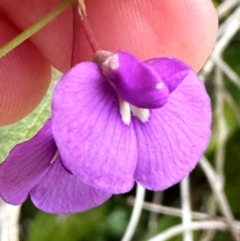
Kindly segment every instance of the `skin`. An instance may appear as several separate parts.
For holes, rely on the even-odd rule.
[[[120,49],[131,52],[143,60],[154,57],[165,56],[171,56],[181,59],[190,65],[197,71],[201,68],[209,55],[214,45],[217,32],[217,14],[210,0],[150,0],[146,1],[140,0],[103,0],[99,1],[93,0],[85,0],[89,22],[101,48],[111,51],[116,51]],[[8,125],[17,121],[29,114],[38,104],[46,92],[51,80],[51,64],[64,73],[70,68],[73,42],[73,24],[72,9],[70,8],[50,24],[0,60],[0,126]],[[16,0],[0,0],[0,45],[4,44],[42,16],[55,6],[60,0],[44,0],[40,1],[30,0],[26,1]],[[80,30],[79,39],[75,46],[75,56],[77,55],[80,61],[90,60],[93,54],[84,35]]]

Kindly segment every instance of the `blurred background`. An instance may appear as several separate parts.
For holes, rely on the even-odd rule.
[[[240,240],[240,0],[235,0],[213,1],[218,10],[219,20],[220,25],[217,43],[211,55],[199,74],[205,83],[212,100],[213,112],[213,134],[211,142],[204,156],[194,171],[181,183],[163,192],[151,192],[138,187],[126,194],[113,196],[110,200],[101,206],[90,211],[69,216],[50,215],[36,209],[29,200],[20,207],[12,207],[0,202],[0,241],[9,241],[4,235],[8,232],[13,236],[11,241],[17,241],[19,232],[20,241],[104,241],[127,240],[144,241],[148,240],[155,241],[167,240],[174,241],[199,241],[223,241]],[[38,108],[30,115],[22,121],[8,127],[0,128],[0,140],[1,146],[0,161],[4,160],[10,150],[14,145],[27,139],[37,132],[49,115],[52,89],[60,74],[54,70],[53,83],[47,95]]]

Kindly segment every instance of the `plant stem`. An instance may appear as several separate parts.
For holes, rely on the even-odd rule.
[[[86,37],[93,52],[94,53],[101,49],[96,39],[91,27],[89,23],[85,12],[87,10],[83,9],[83,8],[80,2],[79,2],[78,6],[78,10],[79,14],[81,17],[81,25],[84,33]]]
[[[71,63],[71,67],[75,66],[76,64],[80,62],[80,57],[79,59],[80,53],[80,45],[79,47],[80,39],[80,31],[81,21],[79,17],[78,7],[76,3],[75,5],[72,6],[73,10],[73,35],[72,50]]]
[[[30,26],[17,36],[11,40],[6,44],[0,48],[0,58],[4,56],[18,46],[27,39],[36,33],[48,24],[58,16],[67,8],[73,4],[77,2],[77,0],[63,0],[61,3],[54,8],[48,13],[37,21],[37,22]]]
[[[183,240],[186,241],[192,241],[193,239],[193,235],[191,229],[189,229],[189,225],[190,226],[192,221],[190,220],[192,219],[191,214],[191,209],[190,190],[190,183],[189,178],[188,176],[184,178],[180,184],[181,191],[182,209],[183,213],[182,214],[182,222],[185,229],[183,233]]]
[[[121,241],[128,241],[132,240],[132,238],[136,229],[138,223],[141,215],[143,202],[144,202],[145,192],[145,188],[144,188],[138,184],[137,187],[136,199],[135,200],[134,206],[131,217],[125,232]]]

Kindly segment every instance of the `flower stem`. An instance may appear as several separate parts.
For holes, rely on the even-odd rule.
[[[79,42],[80,36],[80,31],[81,21],[79,17],[78,8],[77,4],[76,4],[72,6],[73,10],[73,35],[72,50],[71,63],[71,67],[75,66],[76,64],[80,62],[80,57],[79,59],[80,54],[79,49],[80,49],[79,46],[80,40]]]
[[[48,13],[40,19],[37,22],[30,26],[17,36],[11,40],[6,44],[0,48],[0,58],[4,56],[15,48],[27,39],[36,33],[41,29],[44,27],[53,20],[59,15],[67,8],[72,5],[72,4],[77,2],[77,0],[63,0],[61,3],[54,8]]]
[[[93,52],[94,53],[95,53],[99,50],[101,50],[101,49],[96,39],[91,27],[87,18],[86,11],[83,7],[80,1],[79,2],[78,7],[78,11],[81,18],[81,25],[85,35]]]

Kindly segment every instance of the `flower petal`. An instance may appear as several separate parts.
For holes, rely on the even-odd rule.
[[[103,76],[100,69],[96,64],[89,62],[85,62],[76,66],[63,76],[56,87],[54,94],[52,112],[52,122],[53,134],[63,160],[64,166],[77,176],[84,182],[90,185],[110,193],[122,193],[130,190],[134,184],[133,176],[137,160],[137,156],[136,139],[132,124],[126,126],[121,119],[119,108],[119,101],[115,92]]]
[[[81,212],[95,207],[104,203],[107,199],[111,197],[111,194],[103,192],[88,185],[79,180],[77,177],[69,173],[62,164],[60,156],[58,156],[43,179],[36,185],[30,193],[31,198],[34,204],[40,209],[46,212],[58,214],[69,214],[77,212]]]
[[[189,73],[189,72],[193,70],[187,65],[183,62],[179,60],[174,58],[165,57],[163,58],[158,58],[150,59],[144,62],[146,63],[152,67],[158,74],[166,85],[167,85],[170,92],[174,91],[174,90],[184,79]]]
[[[134,119],[134,124],[138,141],[139,159],[135,174],[135,180],[147,188],[153,190],[163,190],[175,184],[185,177],[196,165],[207,146],[210,138],[211,130],[211,108],[210,101],[205,89],[204,85],[198,77],[191,71],[181,84],[170,95],[167,103],[161,108],[151,111],[150,120],[143,125],[138,119]]]
[[[12,150],[9,155],[6,159],[0,166],[0,196],[8,203],[16,205],[23,203],[27,199],[29,192],[43,177],[48,169],[50,162],[56,151],[56,146],[51,133],[51,126],[50,121],[47,121],[42,129],[31,139],[23,143],[16,145]]]
[[[121,51],[118,52],[118,53],[111,55],[103,62],[102,66],[103,72],[106,77],[114,86],[117,92],[121,98],[135,106],[142,108],[158,108],[162,106],[166,103],[169,93],[168,87],[161,78],[161,76],[156,72],[154,68],[136,58],[134,55]],[[99,56],[102,51],[101,51],[97,52],[98,58],[100,60]],[[104,57],[106,51],[103,52]]]

